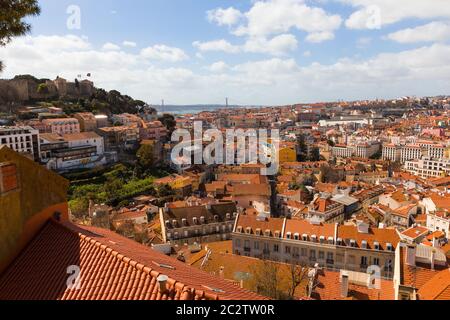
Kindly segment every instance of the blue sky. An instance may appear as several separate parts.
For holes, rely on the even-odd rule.
[[[0,48],[0,57],[5,63],[6,69],[2,77],[10,77],[20,73],[30,73],[40,77],[53,78],[58,75],[70,79],[90,72],[97,86],[118,90],[151,103],[158,103],[163,97],[168,103],[181,104],[208,103],[222,103],[227,95],[233,103],[244,104],[271,105],[344,99],[394,98],[406,95],[426,95],[445,94],[449,84],[450,3],[445,0],[252,0],[227,1],[223,0],[79,0],[41,0],[42,15],[28,20],[33,24],[33,32],[27,37],[16,39],[5,48]],[[74,5],[80,10],[80,28],[67,28],[67,21],[74,16],[66,12],[68,8]]]

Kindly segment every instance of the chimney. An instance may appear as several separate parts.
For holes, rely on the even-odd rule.
[[[430,258],[431,270],[434,270],[435,268],[434,269],[435,265],[435,249],[432,249],[430,253]]]
[[[416,264],[416,246],[414,245],[408,245],[406,249],[406,263],[411,266],[415,266]]]
[[[341,277],[341,298],[346,298],[348,297],[349,283],[349,278],[348,274],[342,274]]]
[[[432,247],[439,248],[439,240],[437,239],[433,236],[432,244],[434,246]]]
[[[158,284],[159,288],[159,292],[162,294],[166,293],[168,291],[167,288],[167,284],[168,276],[164,275],[159,275],[157,279]]]
[[[222,279],[224,279],[224,266],[221,266],[220,269],[219,273],[219,277]]]

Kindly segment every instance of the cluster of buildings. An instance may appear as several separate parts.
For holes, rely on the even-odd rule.
[[[450,298],[450,135],[449,98],[439,97],[432,99],[403,98],[391,101],[361,101],[259,108],[222,109],[175,117],[176,127],[192,131],[194,121],[201,121],[204,128],[275,129],[280,130],[279,171],[269,176],[260,174],[264,166],[258,163],[229,165],[187,164],[176,167],[177,172],[154,181],[156,187],[168,186],[176,193],[170,198],[144,195],[131,199],[126,207],[114,208],[92,202],[89,207],[89,226],[76,226],[70,220],[64,193],[67,182],[20,154],[25,154],[57,171],[123,160],[121,154],[147,143],[152,144],[162,162],[170,166],[169,155],[175,144],[167,141],[167,128],[150,116],[124,114],[100,117],[85,113],[66,118],[34,120],[21,126],[0,128],[0,141],[8,147],[0,148],[0,200],[15,196],[27,196],[40,180],[24,174],[26,170],[36,170],[47,176],[50,183],[40,190],[47,201],[37,201],[32,208],[14,209],[9,219],[24,221],[22,214],[31,217],[30,210],[39,215],[39,226],[27,225],[21,243],[33,248],[44,248],[39,239],[70,234],[70,242],[58,243],[55,254],[80,242],[82,250],[70,254],[79,255],[87,269],[93,262],[87,253],[93,250],[106,250],[106,262],[92,277],[114,277],[116,265],[111,262],[113,253],[120,257],[120,263],[138,278],[155,284],[136,294],[101,287],[91,299],[115,298],[258,299],[261,286],[251,287],[252,272],[263,263],[273,263],[280,271],[287,267],[305,269],[307,275],[293,294],[297,300],[429,300]],[[19,268],[29,267],[37,275],[44,271],[28,266],[32,252],[12,245],[6,240],[8,256],[3,259],[5,270],[0,263],[0,296],[14,297],[39,284],[31,280],[19,294],[11,290]],[[80,292],[63,289],[57,298],[78,299],[90,288],[86,283]],[[5,237],[17,237],[17,230],[11,230]],[[40,297],[37,290],[29,290]],[[18,181],[26,178],[33,182]]]
[[[167,129],[160,121],[156,120],[156,113],[148,121],[134,114],[122,114],[109,117],[105,115],[95,115],[89,112],[77,113],[69,117],[63,114],[61,110],[49,110],[45,108],[37,113],[38,117],[30,120],[18,121],[15,126],[0,126],[0,145],[5,145],[18,152],[27,155],[36,161],[46,165],[50,169],[60,172],[92,168],[116,162],[122,159],[122,155],[131,150],[137,150],[142,143],[156,142],[157,146],[155,156],[158,161],[163,160],[163,146],[167,138]]]

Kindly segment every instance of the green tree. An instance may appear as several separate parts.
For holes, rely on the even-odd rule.
[[[47,85],[48,84],[42,83],[40,84],[39,84],[37,89],[37,93],[42,94],[47,94],[49,93],[49,89]]]
[[[320,153],[320,149],[317,147],[313,147],[311,150],[310,161],[320,161],[321,157]]]
[[[298,161],[303,162],[307,160],[308,156],[308,148],[306,144],[305,137],[303,134],[301,134],[297,136],[297,146],[299,151],[298,160]]]
[[[176,127],[176,122],[174,116],[169,114],[164,114],[163,116],[158,119],[167,129],[168,131],[168,136],[170,137],[175,129]]]
[[[142,169],[146,170],[150,168],[154,165],[154,149],[152,145],[148,144],[143,144],[139,149],[137,152],[136,157],[137,155],[138,162]]]
[[[40,15],[40,9],[37,0],[0,0],[0,46],[4,46],[11,41],[13,37],[21,36],[27,34],[31,29],[31,25],[24,21],[24,17]],[[0,63],[0,71],[2,71],[3,67],[1,60]]]

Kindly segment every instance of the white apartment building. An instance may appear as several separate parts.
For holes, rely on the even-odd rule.
[[[395,250],[400,240],[397,231],[393,229],[386,229],[370,228],[367,224],[361,223],[356,226],[345,226],[337,224],[312,224],[305,220],[297,220],[273,218],[258,216],[238,214],[232,235],[233,245],[233,254],[288,263],[296,263],[311,267],[317,264],[322,268],[335,271],[342,269],[359,272],[367,272],[368,266],[376,266],[380,267],[381,276],[385,278],[392,278],[395,260]]]
[[[401,148],[399,145],[391,144],[385,144],[387,145],[383,145],[382,155],[382,159],[386,161],[389,161],[396,162],[400,161],[401,153]]]
[[[89,146],[95,146],[97,150],[97,155],[104,155],[104,139],[95,132],[85,132],[81,133],[67,134],[61,136],[69,144],[69,148],[73,148]]]
[[[426,154],[424,149],[418,145],[406,145],[401,148],[401,150],[400,159],[401,163],[405,163],[407,161],[419,159]]]
[[[394,143],[387,144],[383,145],[382,160],[399,161],[404,164],[407,160],[408,161],[421,159],[423,156],[435,159],[439,159],[445,157],[446,151],[449,148],[442,144],[438,144],[430,141],[418,141],[414,144],[404,144],[402,145]]]
[[[380,143],[376,142],[369,142],[367,143],[361,143],[353,145],[337,145],[332,148],[332,154],[334,157],[347,158],[352,157],[356,157],[368,159],[379,151],[381,147]]]
[[[5,145],[16,152],[28,154],[32,156],[35,161],[39,161],[40,157],[40,146],[39,131],[27,126],[21,127],[10,127],[0,126],[0,145]]]
[[[450,174],[450,159],[437,158],[435,159],[428,157],[422,157],[421,159],[409,161],[405,161],[405,168],[407,171],[423,178],[433,178],[445,176]]]
[[[450,238],[450,213],[446,212],[435,212],[437,213],[429,214],[427,216],[427,227],[431,230],[437,231],[441,231],[445,234],[447,238]]]

